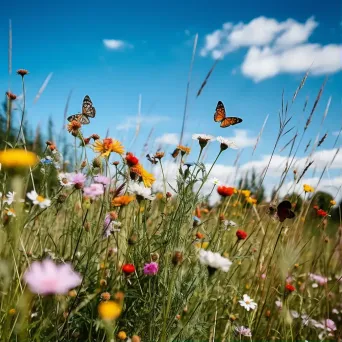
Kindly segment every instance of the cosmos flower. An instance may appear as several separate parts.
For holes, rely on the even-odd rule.
[[[159,269],[159,266],[157,262],[153,262],[145,264],[143,270],[145,275],[149,275],[152,276],[157,274]]]
[[[252,337],[252,334],[250,329],[243,326],[239,326],[241,327],[236,327],[235,330],[240,336],[251,337]]]
[[[314,188],[311,186],[307,184],[304,184],[303,187],[303,189],[305,193],[309,193],[314,192]]]
[[[238,148],[234,142],[230,141],[227,139],[221,136],[218,136],[216,140],[220,143],[220,147],[222,151],[227,149],[229,148],[234,149],[238,149]]]
[[[104,189],[102,184],[97,183],[93,183],[95,184],[91,184],[89,187],[85,187],[83,190],[84,196],[88,197],[92,199],[96,199],[97,197],[102,195],[104,193]]]
[[[24,275],[24,279],[33,293],[42,294],[42,295],[51,294],[66,294],[71,289],[75,287],[80,285],[82,280],[81,276],[72,269],[71,265],[65,264],[58,265],[48,259],[46,259],[41,262],[36,261],[32,263],[28,270],[27,269]]]
[[[215,139],[216,138],[210,135],[204,134],[193,134],[192,137],[193,140],[198,140],[199,142],[200,147],[203,148],[207,145],[210,141]]]
[[[83,187],[86,180],[86,176],[81,173],[72,173],[74,174],[70,174],[69,177],[68,177],[71,184],[75,185],[75,187],[79,189]]]
[[[256,309],[257,305],[247,294],[244,294],[243,296],[243,300],[241,300],[239,301],[240,305],[246,309],[247,311],[254,310]]]
[[[114,152],[121,155],[124,153],[124,149],[121,143],[117,140],[115,140],[111,138],[106,138],[102,140],[104,141],[98,140],[95,141],[93,147],[95,152],[100,153],[101,156],[105,157],[109,157],[110,153]]]
[[[31,192],[27,193],[27,197],[32,201],[34,205],[38,205],[37,204],[41,207],[39,208],[46,208],[50,206],[51,204],[51,200],[47,199],[40,195],[38,195],[36,191],[32,190]]]
[[[212,269],[219,269],[225,272],[228,272],[232,264],[232,263],[229,259],[222,257],[219,253],[215,253],[201,249],[199,252],[200,263],[209,267]]]
[[[94,181],[97,183],[99,183],[105,186],[106,185],[110,184],[110,178],[102,175],[98,175],[94,177]]]
[[[149,188],[147,188],[141,185],[136,182],[130,182],[128,186],[128,192],[135,194],[138,199],[145,199],[154,200],[156,196],[151,194],[151,189]]]
[[[328,281],[328,279],[327,278],[320,275],[309,273],[309,275],[310,279],[316,282],[320,285],[322,286],[325,285]]]

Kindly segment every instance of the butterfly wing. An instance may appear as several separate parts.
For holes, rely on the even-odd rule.
[[[83,115],[81,114],[75,114],[70,116],[66,119],[70,122],[73,121],[75,121],[73,120],[79,121],[81,116]]]
[[[171,155],[172,155],[173,158],[176,158],[178,155],[180,150],[176,148]]]
[[[220,127],[224,128],[241,123],[243,120],[241,118],[235,117],[227,117],[221,121]]]
[[[89,117],[94,118],[96,114],[96,111],[89,96],[87,94],[84,98],[82,108],[82,114],[85,116]]]
[[[81,116],[80,120],[79,120],[81,124],[89,124],[90,122],[89,118],[85,115],[81,115]]]
[[[278,205],[277,210],[277,214],[280,222],[284,222],[286,218],[294,218],[295,216],[295,215],[291,210],[292,206],[290,202],[288,201],[283,201]]]
[[[221,101],[218,101],[216,108],[216,110],[214,116],[214,120],[215,122],[219,122],[225,119],[226,117],[225,107]]]

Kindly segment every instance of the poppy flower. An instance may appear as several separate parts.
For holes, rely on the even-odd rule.
[[[129,166],[133,166],[138,164],[139,163],[139,159],[130,152],[127,152],[126,157],[126,161]]]
[[[222,185],[223,186],[218,186],[217,189],[218,194],[224,197],[232,196],[235,192],[235,188],[231,187],[227,187]]]
[[[236,233],[236,237],[237,235],[238,240],[244,240],[246,239],[248,235],[245,231],[241,230],[237,230]]]
[[[285,288],[287,292],[291,293],[291,292],[295,291],[295,287],[294,286],[290,284],[286,284]]]
[[[135,272],[135,266],[132,264],[124,264],[122,267],[122,271],[127,275],[128,275]]]
[[[317,211],[317,215],[321,217],[325,217],[329,214],[327,212],[322,209],[318,209]]]

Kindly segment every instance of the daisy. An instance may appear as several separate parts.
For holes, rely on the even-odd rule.
[[[212,184],[217,185],[221,184],[220,183],[219,179],[215,178],[212,178],[211,180]]]
[[[9,205],[10,205],[15,201],[14,198],[16,193],[14,192],[8,192],[6,195],[6,200],[4,202],[8,204]]]
[[[193,134],[192,137],[193,140],[198,140],[199,142],[200,147],[203,148],[207,145],[208,142],[215,139],[216,138],[210,135],[204,134]]]
[[[218,136],[216,140],[220,143],[220,147],[222,151],[227,149],[229,148],[234,149],[238,149],[238,148],[235,143],[221,136]]]
[[[39,208],[46,208],[50,206],[51,204],[51,200],[49,199],[47,199],[40,195],[38,195],[36,191],[32,190],[31,192],[27,193],[27,197],[32,201],[34,205],[38,205],[37,204],[41,207]]]
[[[229,259],[222,257],[219,253],[215,253],[201,249],[199,253],[200,263],[209,267],[209,273],[214,270],[219,269],[225,272],[228,272],[232,264],[232,263]]]
[[[151,194],[151,189],[149,188],[147,188],[135,182],[131,182],[128,186],[128,192],[135,194],[138,199],[145,199],[154,200],[156,196]]]
[[[61,186],[66,187],[72,186],[73,184],[70,179],[70,177],[71,175],[67,173],[59,173],[58,175],[58,179]]]
[[[247,294],[244,294],[243,296],[243,300],[241,300],[239,301],[240,305],[246,309],[247,311],[254,310],[256,309],[257,305]]]

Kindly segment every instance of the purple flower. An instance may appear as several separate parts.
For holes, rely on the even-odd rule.
[[[102,175],[98,175],[94,177],[94,181],[97,183],[103,184],[104,186],[110,184],[110,178],[107,177]]]
[[[94,184],[96,183],[92,184],[88,187],[86,187],[83,189],[84,195],[85,196],[89,197],[93,199],[94,199],[99,196],[103,194],[104,193],[104,189],[102,184]]]
[[[70,183],[74,184],[76,187],[81,188],[83,187],[86,180],[86,176],[81,173],[74,173],[72,174],[71,174],[69,179]]]
[[[146,275],[150,275],[152,276],[157,274],[159,269],[159,267],[158,263],[154,262],[152,262],[144,265],[144,274]]]
[[[252,337],[252,334],[250,329],[246,327],[242,326],[238,327],[236,327],[235,330],[240,336],[251,337]]]
[[[326,319],[325,321],[325,325],[328,331],[333,331],[337,330],[335,322],[330,319]]]
[[[116,227],[120,227],[121,225],[121,223],[117,221],[113,220],[110,213],[107,213],[105,217],[103,227],[103,237],[106,238],[110,236],[112,232],[118,232],[121,230],[118,228],[114,228]]]
[[[309,275],[310,279],[316,282],[320,285],[322,286],[325,285],[328,281],[328,279],[327,278],[320,275],[309,273]]]
[[[24,278],[30,289],[34,293],[45,295],[48,294],[65,294],[71,289],[75,287],[80,285],[82,280],[81,276],[72,269],[71,265],[65,264],[58,265],[49,259],[45,259],[44,261],[40,262],[36,261],[32,263],[28,270],[25,271]]]

